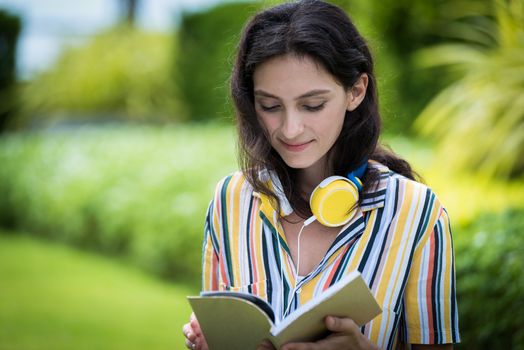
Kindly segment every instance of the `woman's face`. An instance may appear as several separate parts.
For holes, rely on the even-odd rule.
[[[336,82],[332,75],[310,58],[306,57],[301,58],[291,55],[285,55],[272,58],[257,67],[253,75],[254,87],[255,107],[260,123],[268,132],[271,144],[289,167],[324,173],[326,168],[326,155],[337,139],[341,131],[346,111],[356,109],[354,95]]]

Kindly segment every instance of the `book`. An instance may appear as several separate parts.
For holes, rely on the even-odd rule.
[[[257,345],[264,339],[270,340],[277,349],[282,345],[289,342],[303,341],[308,342],[321,339],[329,334],[324,322],[324,318],[329,315],[340,317],[348,317],[352,319],[361,327],[382,312],[381,308],[378,304],[359,272],[354,270],[318,296],[306,303],[277,323],[270,305],[266,301],[251,294],[225,291],[213,292],[204,292],[199,296],[189,296],[188,300],[199,323],[210,350],[243,350],[256,349]]]

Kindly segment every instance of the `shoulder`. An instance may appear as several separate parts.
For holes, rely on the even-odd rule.
[[[392,218],[396,217],[404,222],[416,223],[420,229],[429,228],[433,226],[441,217],[447,215],[443,205],[434,191],[427,185],[410,179],[391,170],[387,166],[374,162],[370,164],[380,172],[380,177],[375,185],[364,194],[364,204],[367,199],[371,203],[379,203],[375,206],[383,206],[386,213]]]
[[[427,185],[417,181],[408,178],[390,169],[385,165],[375,161],[371,161],[369,166],[379,173],[379,176],[375,184],[372,185],[371,188],[366,191],[366,195],[369,196],[378,193],[382,193],[389,199],[408,201],[413,202],[429,200],[437,204],[441,205],[434,191]]]
[[[241,171],[237,171],[223,177],[217,184],[215,188],[214,195],[212,200],[211,207],[215,208],[219,207],[223,209],[237,208],[250,200],[253,196],[253,188]]]
[[[398,201],[405,202],[411,206],[415,205],[420,206],[429,206],[438,211],[444,210],[442,204],[437,195],[432,188],[425,184],[408,178],[392,171],[390,173],[390,182],[388,185],[388,189],[391,195]]]
[[[241,171],[235,171],[219,180],[215,188],[215,196],[226,196],[237,195],[241,192],[250,193],[248,194],[252,195],[252,187],[249,183],[244,175]]]
[[[227,237],[228,232],[237,230],[251,208],[254,197],[253,189],[242,172],[238,171],[224,177],[217,183],[213,198],[209,206],[206,221],[209,227],[212,227],[218,239],[221,237]]]
[[[447,240],[450,236],[451,229],[448,215],[443,205],[433,190],[425,184],[407,178],[379,164],[381,177],[376,187],[381,197],[382,201],[375,199],[375,208],[380,208],[381,219],[380,224],[396,237],[401,237],[403,242],[408,243],[414,248],[423,247],[430,237],[438,237],[440,241]],[[405,235],[409,235],[412,239],[406,240]]]

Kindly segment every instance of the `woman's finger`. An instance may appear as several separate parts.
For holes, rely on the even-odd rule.
[[[190,324],[188,323],[184,325],[182,330],[184,335],[189,341],[194,342],[196,335],[193,331],[193,330]]]
[[[185,341],[185,346],[189,349],[195,350],[196,349],[195,344],[190,341],[191,340],[187,339]]]
[[[275,349],[271,342],[269,340],[265,339],[258,345],[256,350],[273,350]]]
[[[325,347],[323,343],[322,344],[312,343],[290,343],[283,346],[282,350],[317,350],[330,349],[333,347]],[[336,349],[338,348],[334,348],[332,349]]]
[[[202,333],[199,323],[194,314],[193,312],[190,317],[190,324],[194,333],[198,336],[200,336]]]
[[[202,332],[199,324],[194,313],[191,313],[190,317],[190,321],[188,324],[190,329],[189,338],[186,334],[186,338],[188,338],[191,340],[194,350],[208,350],[207,343]],[[184,331],[186,330],[184,327]]]
[[[326,327],[333,332],[342,332],[349,333],[360,332],[358,325],[350,318],[343,318],[331,316],[327,316],[325,320]]]

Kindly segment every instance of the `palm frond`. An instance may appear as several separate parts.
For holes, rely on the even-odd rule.
[[[414,57],[422,67],[447,66],[461,72],[461,77],[444,89],[429,103],[416,120],[415,127],[422,135],[436,137],[438,145],[439,162],[450,167],[482,173],[492,177],[509,177],[520,176],[524,174],[524,106],[524,0],[493,1],[496,30],[492,37],[498,39],[495,46],[479,46],[479,42],[473,35],[468,42],[441,45],[421,50]],[[480,30],[477,26],[471,30]]]

